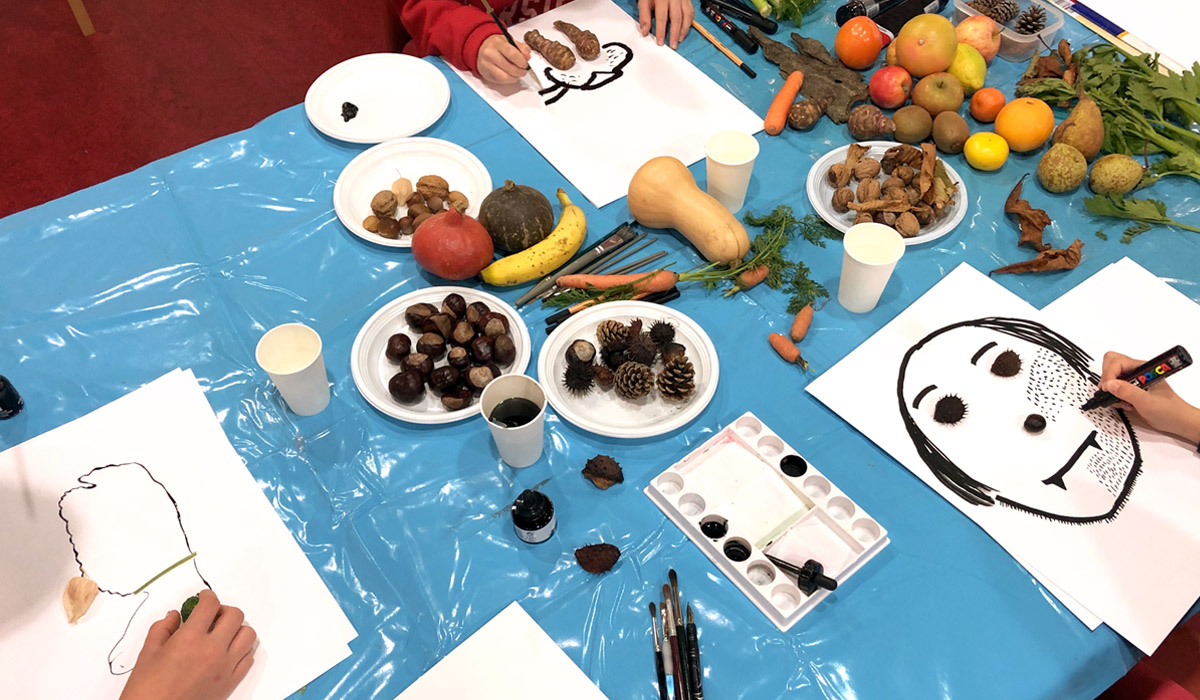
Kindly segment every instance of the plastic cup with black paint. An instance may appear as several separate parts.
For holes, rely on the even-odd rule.
[[[710,137],[705,145],[706,163],[707,192],[732,213],[736,213],[743,206],[754,164],[759,152],[759,145],[754,136],[738,131],[721,131]]]
[[[838,301],[847,310],[853,313],[867,313],[875,308],[898,261],[903,255],[905,248],[904,238],[894,229],[880,223],[862,223],[853,226],[847,231],[843,239],[844,251],[841,277],[839,282]]]
[[[493,439],[504,462],[514,468],[528,467],[540,459],[543,449],[546,398],[544,390],[536,380],[524,375],[511,374],[499,377],[486,385],[480,397],[481,414],[487,422]]]
[[[291,411],[301,416],[315,415],[325,409],[330,400],[330,390],[322,354],[322,342],[317,332],[302,323],[289,323],[272,328],[258,342],[255,353],[257,364],[266,371]]]

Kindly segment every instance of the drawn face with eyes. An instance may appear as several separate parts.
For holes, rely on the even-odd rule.
[[[1079,347],[1040,323],[1014,318],[984,318],[952,325],[931,333],[907,352],[901,364],[897,389],[901,416],[920,456],[944,485],[971,504],[990,506],[1000,504],[1053,520],[1079,524],[1111,520],[1123,505],[1141,468],[1141,458],[1136,436],[1124,413],[1114,407],[1082,412],[1078,407],[1094,395],[1097,377],[1090,369],[1090,357]]]
[[[545,76],[552,85],[540,91],[546,105],[552,104],[563,98],[570,89],[589,91],[606,86],[624,75],[623,69],[633,59],[633,51],[627,46],[618,42],[610,42],[602,46],[602,55],[591,61],[577,60],[571,70],[563,71],[550,67],[545,68]]]

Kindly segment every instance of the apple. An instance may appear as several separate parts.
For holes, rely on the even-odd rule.
[[[944,111],[957,111],[961,106],[964,100],[964,93],[962,85],[957,78],[947,72],[938,72],[923,77],[912,90],[912,103],[927,110],[932,117]]]
[[[907,100],[912,88],[912,79],[910,75],[904,68],[897,66],[886,66],[877,70],[869,80],[869,92],[871,101],[881,108],[894,109],[903,105]]]
[[[898,34],[895,41],[898,63],[914,77],[921,77],[946,70],[951,64],[954,58],[958,43],[954,27],[948,19],[940,15],[926,13],[917,16],[907,22]]]
[[[1000,49],[1002,26],[986,15],[976,15],[968,18],[959,23],[956,28],[956,35],[958,42],[967,44],[977,49],[986,62],[989,65]]]

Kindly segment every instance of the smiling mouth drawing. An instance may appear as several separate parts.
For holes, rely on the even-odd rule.
[[[1100,445],[1096,442],[1097,431],[1093,430],[1085,440],[1081,443],[1072,456],[1063,467],[1054,474],[1041,482],[1047,485],[1054,485],[1064,490],[1068,489],[1063,480],[1063,476],[1072,469],[1079,460],[1088,447],[1093,447],[1097,449],[1102,449]]]

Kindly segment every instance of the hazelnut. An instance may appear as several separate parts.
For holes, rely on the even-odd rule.
[[[398,222],[400,235],[411,235],[415,230],[414,218],[406,216],[399,219]]]
[[[435,195],[430,197],[426,201],[426,205],[435,213],[444,210],[444,199],[436,195]]]

